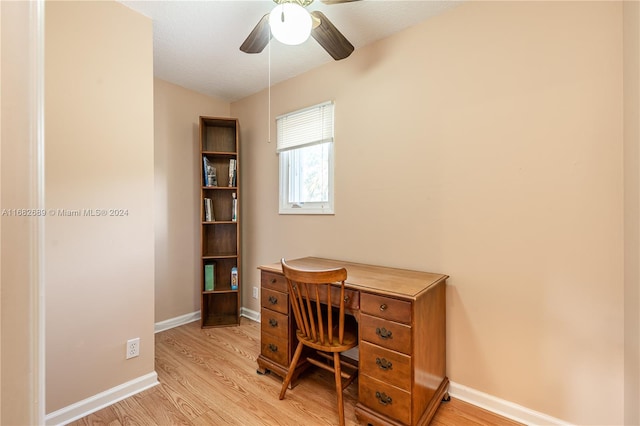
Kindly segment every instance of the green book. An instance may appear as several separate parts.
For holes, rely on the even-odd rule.
[[[213,291],[215,287],[215,265],[213,264],[206,264],[205,267],[205,291]]]

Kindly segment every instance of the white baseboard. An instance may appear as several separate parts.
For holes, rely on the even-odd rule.
[[[499,398],[493,396],[457,383],[450,382],[449,394],[453,397],[469,403],[510,419],[514,420],[527,425],[549,425],[566,426],[571,424],[564,421]]]
[[[197,311],[192,313],[173,318],[156,323],[155,324],[155,333],[156,333],[193,322],[201,319],[201,311]],[[242,307],[240,312],[240,316],[245,317],[254,321],[260,322],[260,313],[247,308]]]
[[[173,318],[156,323],[155,324],[155,333],[156,333],[196,321],[200,320],[201,316],[201,311],[197,311],[187,314],[183,315]]]
[[[78,402],[46,415],[45,418],[45,425],[64,425],[79,419],[99,410],[152,387],[159,384],[156,371],[117,386],[86,399]]]
[[[245,317],[254,321],[259,322],[261,321],[260,317],[260,313],[243,307],[242,309],[241,307],[241,316]]]

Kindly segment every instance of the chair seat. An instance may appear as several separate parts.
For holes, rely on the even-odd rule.
[[[325,333],[325,343],[320,343],[320,341],[315,341],[308,338],[298,329],[297,334],[298,340],[306,346],[319,350],[327,352],[342,352],[350,349],[358,345],[358,337],[354,332],[344,329],[344,335],[343,342],[341,345],[338,340],[337,333],[334,333],[333,342],[330,343],[327,335]]]

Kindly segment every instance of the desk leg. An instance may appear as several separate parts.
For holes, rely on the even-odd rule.
[[[279,376],[280,379],[284,380],[284,377],[287,375],[288,369],[280,365],[261,355],[260,355],[257,360],[258,365],[257,374],[264,375]],[[287,389],[293,389],[297,384],[299,375],[307,369],[310,364],[305,358],[299,361],[295,372]]]

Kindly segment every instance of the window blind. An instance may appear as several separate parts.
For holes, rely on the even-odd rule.
[[[334,133],[333,129],[334,125],[334,102],[327,102],[296,111],[276,117],[277,135],[277,152],[328,142],[333,142]]]

